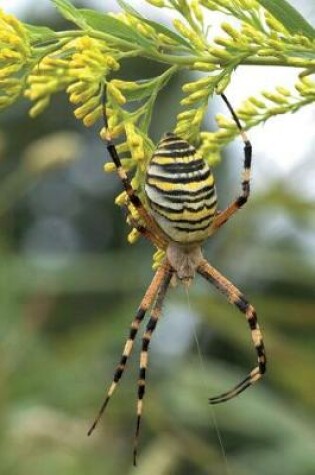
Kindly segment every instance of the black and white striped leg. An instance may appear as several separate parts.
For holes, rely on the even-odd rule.
[[[143,401],[145,393],[146,374],[148,363],[148,355],[149,347],[152,335],[155,329],[161,313],[163,301],[165,297],[168,288],[174,271],[169,264],[169,266],[165,272],[163,280],[158,291],[155,303],[152,310],[151,316],[146,328],[142,341],[142,348],[140,356],[140,364],[138,384],[137,418],[136,430],[135,434],[133,459],[134,467],[137,463],[138,442],[139,438],[140,426],[143,409]]]
[[[244,164],[241,187],[242,185],[242,191],[240,195],[224,210],[217,215],[213,221],[211,229],[211,233],[220,227],[241,208],[242,208],[249,198],[250,192],[251,165],[252,159],[252,146],[248,138],[246,133],[243,129],[239,119],[236,114],[227,98],[223,93],[221,96],[228,108],[240,132],[241,137],[244,143]]]
[[[136,315],[130,327],[129,336],[127,340],[119,363],[114,374],[113,380],[110,386],[105,399],[101,406],[96,418],[88,431],[88,435],[91,435],[105,410],[111,397],[115,390],[123,374],[129,357],[132,351],[134,343],[140,324],[144,317],[146,312],[151,305],[161,285],[165,279],[166,270],[163,264],[156,272],[152,281],[146,292],[144,297],[139,307]]]
[[[204,260],[197,269],[197,272],[218,289],[221,293],[227,297],[228,301],[236,306],[246,317],[251,333],[253,343],[257,354],[258,366],[253,369],[240,383],[230,390],[216,397],[210,398],[209,401],[212,404],[217,404],[232,399],[261,378],[266,370],[266,357],[263,339],[258,323],[255,309],[247,300],[237,288],[205,260]]]
[[[112,139],[108,125],[108,122],[106,110],[107,97],[106,92],[106,85],[104,85],[102,98],[103,116],[105,132],[102,137],[105,141],[108,153],[116,167],[117,173],[122,183],[130,203],[134,206],[144,223],[144,227],[139,225],[137,229],[156,245],[159,248],[164,249],[168,240],[166,238],[151,216],[147,211],[133,188],[125,170],[123,167],[115,145]]]

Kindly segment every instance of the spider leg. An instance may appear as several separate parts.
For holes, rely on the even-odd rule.
[[[252,150],[252,146],[235,112],[232,107],[227,98],[224,94],[220,94],[222,98],[226,104],[240,132],[241,137],[244,143],[244,165],[242,181],[242,191],[240,195],[224,210],[217,215],[214,219],[211,227],[210,234],[214,232],[220,227],[238,211],[247,201],[249,197],[250,193],[250,180],[251,170]]]
[[[258,366],[253,369],[241,382],[232,389],[216,397],[210,398],[209,403],[214,404],[224,402],[235,397],[262,377],[266,370],[266,358],[263,339],[257,320],[256,312],[254,308],[236,287],[214,268],[204,259],[197,270],[198,273],[217,288],[221,293],[227,297],[228,301],[236,306],[241,312],[245,314],[251,333],[253,343],[257,354]]]
[[[144,317],[146,312],[151,305],[165,277],[166,270],[162,264],[156,272],[150,285],[147,290],[143,299],[139,307],[136,315],[130,326],[129,336],[126,341],[122,355],[113,377],[113,380],[110,386],[105,399],[101,406],[96,418],[88,431],[88,435],[91,435],[105,410],[109,401],[117,386],[122,376],[126,366],[127,361],[132,351],[134,343],[140,324]]]
[[[138,384],[137,418],[137,422],[135,434],[134,444],[133,461],[135,467],[137,463],[138,440],[139,440],[140,425],[143,408],[143,401],[145,393],[146,373],[148,362],[148,351],[151,338],[161,314],[162,305],[174,271],[169,264],[168,264],[157,294],[156,300],[152,310],[150,319],[147,325],[142,341],[142,348],[140,356],[140,364]]]
[[[112,160],[116,167],[117,173],[121,181],[130,202],[135,208],[146,226],[139,226],[138,230],[154,243],[158,248],[165,249],[168,240],[160,228],[152,217],[145,208],[132,186],[126,172],[123,167],[118,153],[112,138],[108,125],[108,121],[106,111],[106,104],[107,100],[106,89],[106,85],[104,85],[102,99],[103,117],[105,130],[105,134],[102,134],[102,137],[105,141],[107,150]]]

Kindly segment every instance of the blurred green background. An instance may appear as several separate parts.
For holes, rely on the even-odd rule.
[[[123,212],[112,203],[121,186],[114,175],[105,175],[101,169],[107,157],[96,128],[88,130],[75,121],[63,95],[57,95],[49,110],[35,121],[27,117],[28,104],[23,101],[0,116],[0,182],[1,256],[0,279],[1,304],[0,377],[0,475],[85,475],[90,474],[229,475],[311,475],[315,474],[314,385],[314,333],[315,275],[314,138],[305,142],[303,119],[315,123],[314,111],[290,117],[302,150],[294,165],[284,173],[274,173],[275,163],[267,159],[277,141],[280,161],[286,161],[286,133],[272,136],[273,123],[285,127],[281,117],[270,122],[263,149],[255,150],[255,132],[251,133],[254,149],[253,192],[249,204],[205,246],[205,253],[210,262],[242,289],[257,309],[265,340],[269,365],[266,379],[231,402],[211,408],[206,399],[228,389],[242,378],[256,363],[245,318],[204,282],[197,278],[189,292],[189,299],[181,286],[171,290],[167,297],[162,318],[152,342],[138,469],[132,468],[132,447],[135,417],[139,349],[138,345],[124,378],[101,423],[91,438],[85,437],[118,361],[130,322],[152,276],[150,244],[141,240],[133,247],[126,243],[127,226]],[[221,208],[233,198],[239,190],[242,159],[242,143],[238,141],[225,151],[221,164],[215,169]],[[161,95],[155,113],[152,135],[155,139],[172,127],[180,96],[180,87],[186,76],[173,81]],[[60,18],[51,11],[30,11],[31,3],[23,11],[23,19],[61,28]],[[142,62],[123,66],[122,77],[148,77],[160,71],[156,65]],[[216,99],[209,109],[210,123],[204,127],[214,127],[213,117],[221,103]]]

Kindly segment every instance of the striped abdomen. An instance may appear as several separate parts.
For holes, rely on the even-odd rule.
[[[189,143],[173,134],[168,133],[161,140],[148,166],[146,178],[145,189],[152,215],[163,230],[174,242],[184,243],[201,242],[208,237],[208,232],[215,214],[217,202],[213,176],[210,167]]]

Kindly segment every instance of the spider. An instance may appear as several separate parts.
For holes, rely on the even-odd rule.
[[[258,325],[256,311],[240,291],[204,258],[201,249],[202,244],[225,223],[247,202],[250,192],[250,181],[252,146],[237,116],[225,95],[220,94],[235,122],[244,143],[244,165],[241,194],[222,212],[215,211],[217,200],[213,174],[208,164],[190,143],[172,133],[166,133],[160,141],[148,164],[145,182],[146,207],[141,201],[133,189],[121,162],[109,130],[106,109],[106,90],[104,87],[103,104],[106,148],[115,166],[130,203],[136,208],[143,224],[132,223],[142,235],[148,239],[157,247],[166,251],[166,256],[154,276],[141,302],[131,326],[121,357],[105,399],[88,433],[92,433],[100,419],[123,374],[141,323],[148,309],[152,306],[151,314],[142,339],[138,385],[137,420],[134,442],[133,462],[136,466],[139,434],[146,384],[149,345],[161,313],[162,304],[173,276],[188,286],[197,273],[213,285],[233,304],[245,315],[257,355],[258,365],[238,384],[230,390],[220,395],[209,399],[210,404],[217,404],[232,399],[261,378],[266,369],[266,359],[262,335]]]

